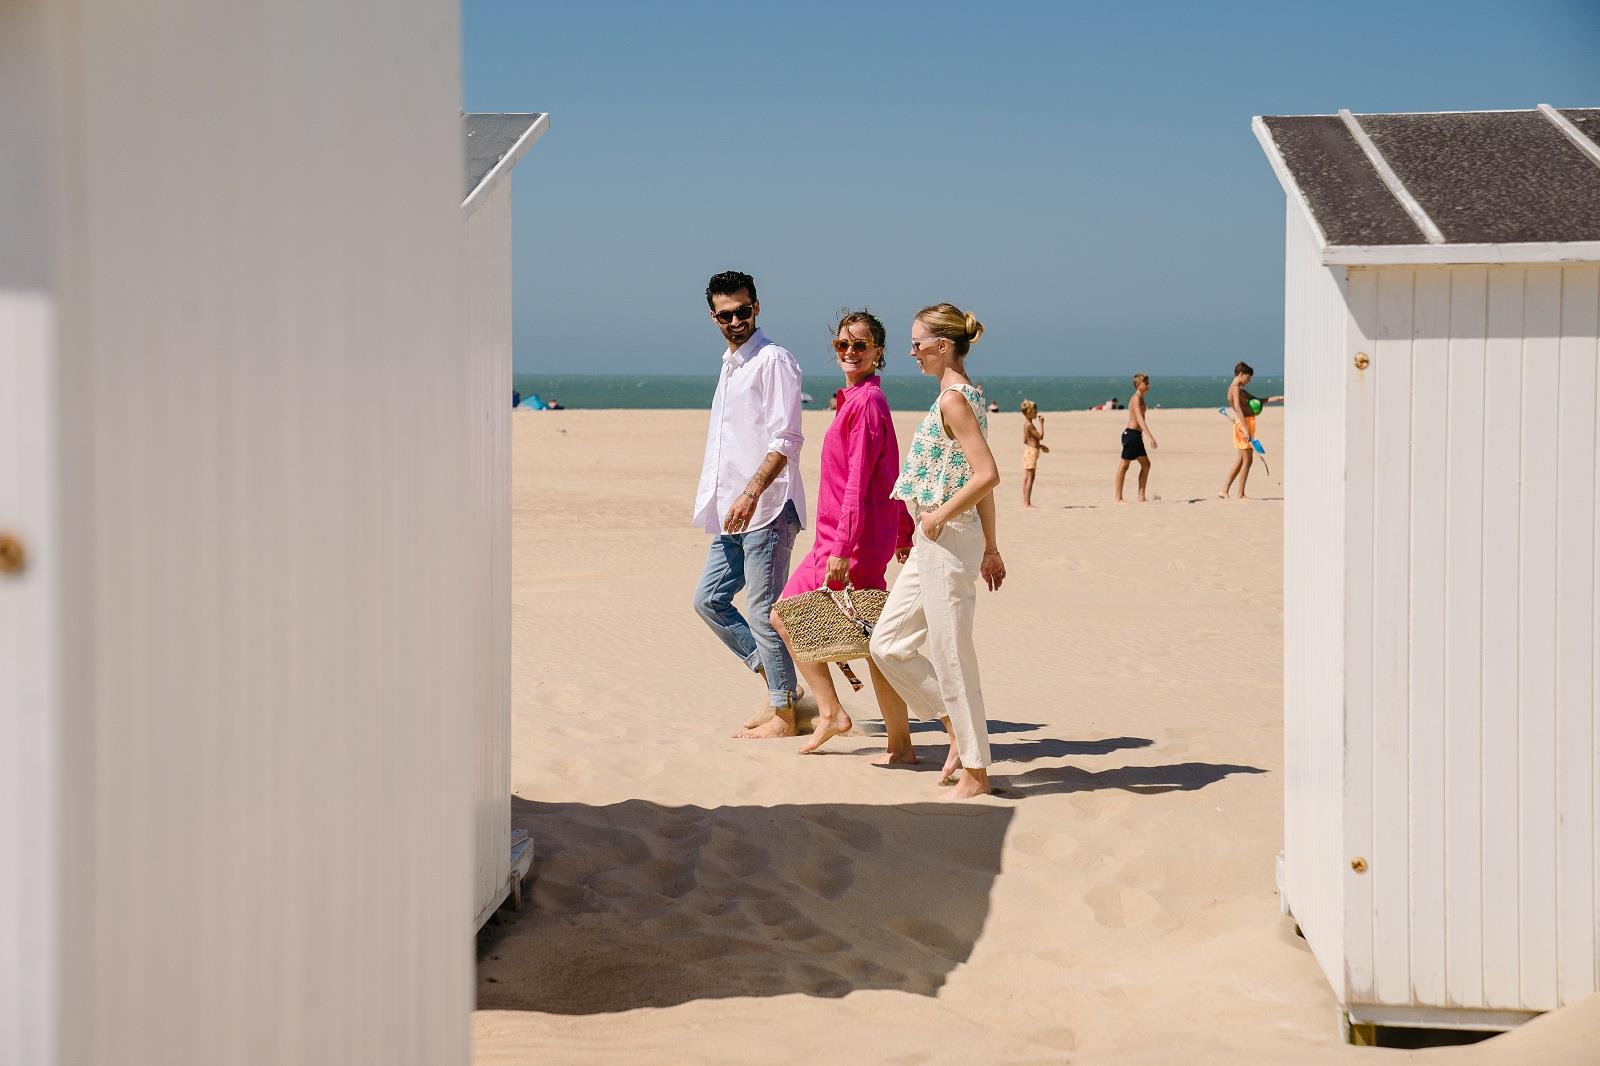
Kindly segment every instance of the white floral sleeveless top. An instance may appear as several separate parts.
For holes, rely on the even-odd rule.
[[[969,482],[973,470],[960,443],[945,434],[939,403],[944,391],[957,390],[968,402],[977,418],[981,433],[987,436],[987,413],[980,394],[971,385],[957,385],[941,391],[915,433],[890,497],[906,501],[914,508],[932,508],[941,506]]]

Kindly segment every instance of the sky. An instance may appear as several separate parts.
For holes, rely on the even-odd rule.
[[[814,372],[832,367],[831,327],[840,308],[871,307],[888,325],[891,358],[905,348],[916,309],[946,299],[978,315],[988,332],[971,357],[986,376],[1227,372],[1242,357],[1266,375],[1282,371],[1284,198],[1249,126],[1252,115],[1518,108],[1600,106],[1600,0],[1347,0],[1343,2],[939,2],[551,3],[464,0],[462,33],[465,110],[550,112],[552,127],[513,172],[515,367],[521,373],[716,373],[724,346],[705,310],[704,284],[712,272],[740,268],[757,280],[763,330]]]

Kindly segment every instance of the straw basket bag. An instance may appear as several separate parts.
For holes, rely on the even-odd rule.
[[[875,589],[858,590],[848,585],[841,591],[826,587],[778,601],[775,609],[789,636],[789,647],[794,659],[803,662],[838,662],[867,658],[869,640],[886,601],[887,591]]]

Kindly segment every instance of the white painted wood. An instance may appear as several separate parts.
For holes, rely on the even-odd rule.
[[[1600,241],[1578,242],[1540,242],[1481,244],[1339,245],[1326,247],[1322,261],[1327,265],[1359,266],[1414,265],[1474,265],[1552,263],[1588,263],[1600,260]]]
[[[1555,679],[1556,675],[1555,616],[1558,542],[1555,522],[1557,426],[1553,405],[1559,383],[1560,267],[1536,266],[1527,270],[1524,310],[1522,414],[1522,488],[1520,507],[1518,701],[1519,723],[1519,790],[1521,1001],[1528,1009],[1549,1010],[1557,1006],[1556,757]]]
[[[26,1014],[28,1064],[464,1064],[471,997],[470,627],[477,542],[465,517],[475,504],[465,450],[470,404],[460,361],[461,189],[457,6],[449,3],[202,5],[171,0],[93,6],[25,1],[0,8],[0,30],[24,7],[63,47],[46,51],[48,91],[0,101],[0,116],[51,102],[48,286],[54,317],[52,401],[39,417],[55,462],[52,510],[72,520],[44,533],[36,555],[56,578],[47,603],[23,602],[26,623],[60,638],[39,714],[59,753],[58,780],[20,779],[43,809],[23,832],[45,832],[69,874],[53,881],[59,908],[29,914],[47,958],[26,980],[54,979],[42,997],[0,1005],[0,1019]],[[0,844],[14,844],[19,822],[0,813]],[[0,988],[15,988],[18,960],[5,957]],[[17,617],[16,599],[0,600],[0,619]]]
[[[1338,115],[1386,187],[1422,232],[1431,245],[1445,244],[1445,237],[1420,204],[1410,193],[1386,159],[1349,109],[1339,109]]]
[[[1413,287],[1413,340],[1411,346],[1409,544],[1410,587],[1408,780],[1410,817],[1409,898],[1411,1000],[1421,1003],[1445,1003],[1446,839],[1449,814],[1446,801],[1445,673],[1448,437],[1449,355],[1451,303],[1450,272],[1438,268],[1416,271]]]
[[[1568,140],[1593,162],[1600,166],[1600,148],[1569,120],[1557,110],[1547,104],[1541,103],[1536,107],[1552,124],[1566,136]]]
[[[1523,388],[1522,347],[1526,269],[1500,268],[1487,270],[1483,432],[1483,552],[1481,586],[1482,820],[1483,952],[1482,969],[1483,1005],[1510,1009],[1521,1004],[1520,915],[1518,652],[1520,641],[1521,484]]]
[[[1409,807],[1409,725],[1407,709],[1409,692],[1409,536],[1411,479],[1410,475],[1413,309],[1415,271],[1383,270],[1378,277],[1378,334],[1373,368],[1376,377],[1375,402],[1373,497],[1373,611],[1370,625],[1373,638],[1373,807],[1375,828],[1370,870],[1373,886],[1376,991],[1381,1003],[1411,1002],[1409,959],[1410,871],[1409,820],[1398,815]]]
[[[1464,1007],[1483,1007],[1483,792],[1483,578],[1485,450],[1485,363],[1488,269],[1468,267],[1451,270],[1446,379],[1440,383],[1446,398],[1443,611],[1443,785],[1440,795],[1444,820],[1444,908],[1439,913],[1444,924],[1447,1002]]]
[[[467,446],[472,498],[468,516],[481,551],[474,553],[470,587],[474,596],[469,648],[472,659],[471,707],[473,712],[474,926],[480,925],[506,897],[510,870],[510,422],[512,367],[512,182],[508,174],[484,195],[463,204],[466,239],[464,347],[461,366],[469,381]]]
[[[1351,360],[1344,392],[1346,434],[1345,517],[1345,616],[1343,650],[1346,695],[1343,785],[1342,789],[1344,854],[1338,868],[1320,872],[1323,877],[1341,878],[1345,887],[1346,971],[1345,1003],[1377,1002],[1375,899],[1376,812],[1373,797],[1375,734],[1374,613],[1374,549],[1375,501],[1372,488],[1376,474],[1377,371],[1370,361],[1378,349],[1379,292],[1377,271],[1357,268],[1348,272],[1344,355]],[[1370,364],[1363,370],[1354,366],[1357,355],[1367,356]],[[1368,864],[1364,873],[1351,868],[1357,858]]]
[[[1561,273],[1561,314],[1556,391],[1552,404],[1556,430],[1554,517],[1556,548],[1554,709],[1556,720],[1556,843],[1557,1001],[1570,1003],[1596,992],[1596,872],[1593,738],[1595,723],[1594,663],[1596,656],[1595,600],[1596,552],[1594,501],[1587,489],[1596,483],[1596,410],[1594,403],[1600,359],[1600,266],[1566,267]]]
[[[1332,984],[1343,985],[1344,918],[1341,882],[1324,874],[1342,865],[1341,761],[1324,755],[1342,750],[1344,681],[1338,657],[1328,651],[1338,645],[1344,624],[1341,502],[1321,494],[1288,495],[1285,502],[1284,564],[1297,594],[1285,598],[1285,900]],[[1286,477],[1305,484],[1343,480],[1344,451],[1342,326],[1344,317],[1343,272],[1320,265],[1317,239],[1291,203],[1286,212],[1287,246],[1285,372],[1296,381],[1295,402],[1284,409]]]

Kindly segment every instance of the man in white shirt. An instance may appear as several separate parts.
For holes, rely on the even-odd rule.
[[[805,499],[798,466],[801,444],[801,370],[789,351],[768,341],[755,324],[760,310],[753,278],[729,270],[712,277],[705,291],[712,318],[727,342],[709,423],[704,460],[695,505],[694,523],[713,535],[705,569],[694,596],[694,609],[737,657],[766,681],[767,705],[736,737],[759,738],[795,735],[793,706],[798,694],[794,663],[771,622],[771,610],[788,578],[792,546],[805,518]],[[743,587],[747,614],[742,616],[731,600]]]

